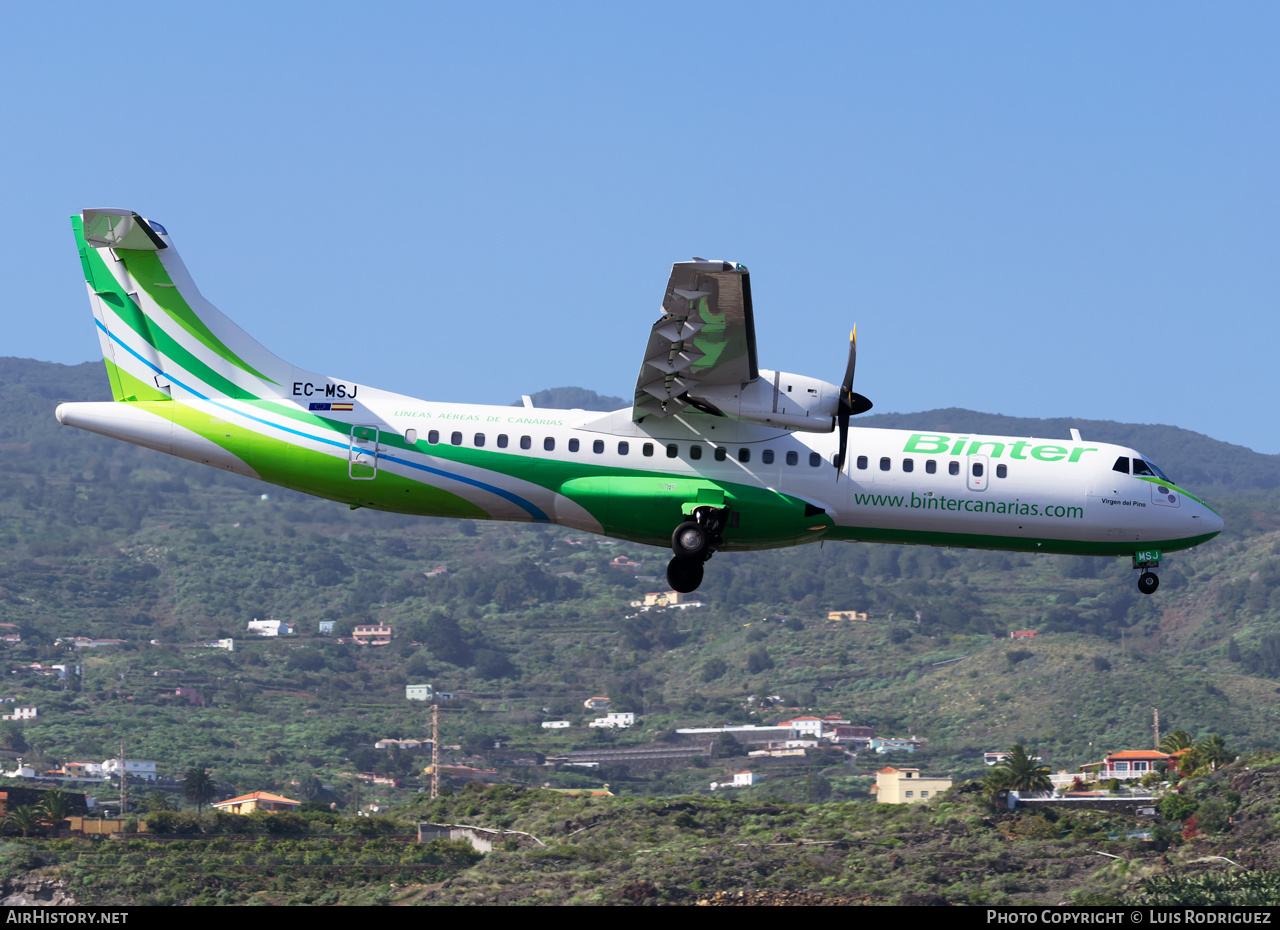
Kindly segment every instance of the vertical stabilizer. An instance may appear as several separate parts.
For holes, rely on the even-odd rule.
[[[272,354],[201,296],[163,226],[124,209],[89,209],[72,219],[89,295],[115,400],[159,400],[186,395],[246,399],[283,396],[283,387],[294,375],[293,367]]]

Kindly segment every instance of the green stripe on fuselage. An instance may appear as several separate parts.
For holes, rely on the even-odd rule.
[[[155,412],[168,418],[171,409],[173,422],[213,442],[249,465],[264,481],[323,498],[380,510],[454,518],[487,519],[489,515],[477,505],[455,494],[381,469],[372,481],[351,480],[348,473],[348,458],[306,448],[283,437],[278,438],[240,424],[234,414],[218,415],[196,409],[180,402],[166,401],[164,409]],[[145,410],[153,404],[140,404]]]

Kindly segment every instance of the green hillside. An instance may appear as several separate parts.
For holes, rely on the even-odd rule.
[[[359,802],[407,800],[420,785],[424,758],[373,749],[376,738],[429,735],[424,707],[404,701],[404,684],[427,682],[460,695],[442,707],[452,761],[497,769],[501,778],[526,784],[611,785],[624,795],[701,791],[734,763],[702,758],[666,769],[620,764],[600,770],[526,764],[572,750],[673,740],[672,729],[728,721],[766,723],[801,709],[927,740],[914,764],[959,776],[982,774],[981,752],[1019,741],[1039,746],[1054,768],[1071,769],[1109,749],[1150,744],[1152,707],[1159,707],[1162,729],[1221,734],[1238,749],[1279,748],[1275,716],[1280,706],[1280,506],[1276,458],[1169,427],[1066,421],[1019,421],[962,411],[860,418],[862,424],[1062,436],[1073,425],[1086,437],[1129,442],[1223,510],[1229,528],[1217,541],[1169,559],[1157,596],[1140,597],[1124,561],[856,544],[716,556],[709,565],[701,609],[637,613],[628,602],[660,587],[668,553],[555,528],[443,521],[357,511],[56,425],[51,412],[58,401],[106,398],[103,368],[0,359],[0,443],[7,466],[0,477],[0,622],[14,624],[23,641],[3,652],[11,695],[40,707],[40,719],[0,731],[11,754],[42,765],[113,756],[124,738],[129,755],[158,761],[163,772],[210,765],[226,794],[263,789],[297,792],[318,778],[335,804],[355,803],[358,771],[406,776],[405,787],[359,784]],[[802,799],[815,772],[831,782],[833,798],[866,798],[866,776],[885,760],[865,757],[778,767],[768,789],[780,798]],[[315,634],[323,621],[393,623],[397,636],[389,647],[362,650]],[[617,733],[588,729],[583,700],[596,693],[642,715],[639,728]],[[278,640],[245,637],[245,624],[257,616],[296,622],[300,635]],[[123,639],[124,645],[75,653],[55,639],[74,635]],[[82,673],[63,682],[22,670],[32,663],[79,663]],[[827,621],[833,609],[866,610],[865,624]],[[608,567],[622,553],[643,564],[639,577]],[[198,641],[235,636],[235,653],[195,647]],[[538,724],[551,717],[569,719],[575,727],[552,734]],[[1036,640],[1010,642],[1009,630],[1038,629]],[[178,685],[195,689],[200,704],[174,694]],[[767,695],[781,696],[781,707],[761,707]]]

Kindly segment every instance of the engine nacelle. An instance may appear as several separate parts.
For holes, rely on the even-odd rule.
[[[758,378],[745,386],[700,384],[688,392],[688,400],[693,406],[732,418],[781,428],[813,432],[830,432],[834,429],[839,397],[839,386],[810,377],[761,369]]]

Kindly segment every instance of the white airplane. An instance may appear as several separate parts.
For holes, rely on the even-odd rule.
[[[115,401],[60,404],[59,422],[357,507],[444,517],[551,523],[633,542],[672,547],[667,579],[681,593],[697,589],[711,554],[835,540],[1131,557],[1142,593],[1154,593],[1162,554],[1204,543],[1223,530],[1223,520],[1207,504],[1172,482],[1145,456],[1130,448],[1085,440],[1073,429],[1070,440],[849,428],[849,419],[872,405],[852,390],[857,353],[853,335],[842,384],[758,367],[748,270],[740,264],[699,259],[674,264],[657,321],[651,327],[631,407],[608,413],[463,404],[424,401],[294,367],[268,351],[200,295],[163,226],[126,210],[97,209],[71,218]]]

